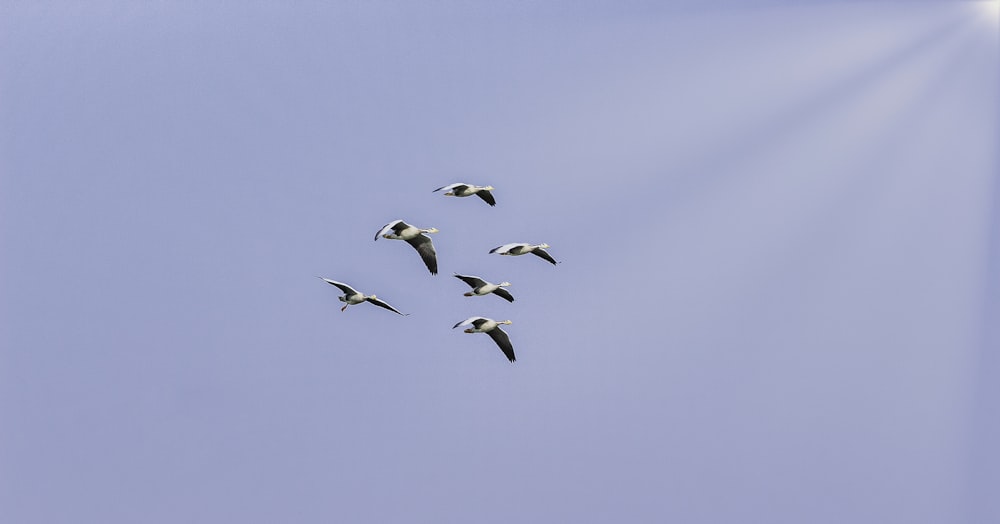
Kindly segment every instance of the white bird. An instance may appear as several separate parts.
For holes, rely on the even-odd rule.
[[[507,333],[502,330],[498,325],[505,324],[512,324],[511,320],[496,321],[488,318],[475,316],[467,319],[453,326],[453,329],[463,325],[470,325],[473,326],[464,330],[465,333],[487,333],[496,343],[511,363],[515,361],[515,354]]]
[[[376,295],[366,295],[357,291],[347,284],[339,282],[322,277],[317,277],[338,288],[346,294],[337,298],[346,304],[341,308],[342,313],[348,306],[359,304],[367,301],[375,305],[389,310],[401,315],[404,315],[387,303],[377,298]]]
[[[544,250],[550,246],[544,243],[536,245],[524,243],[510,243],[492,249],[489,253],[495,253],[501,255],[507,255],[516,256],[530,253],[540,257],[555,265],[559,263]]]
[[[476,276],[470,276],[455,274],[454,276],[460,279],[473,288],[471,291],[464,293],[464,296],[470,297],[473,296],[481,296],[493,293],[511,302],[515,300],[508,291],[502,288],[512,285],[507,281],[497,284],[490,283]]]
[[[491,206],[495,206],[495,199],[490,192],[495,188],[491,186],[478,186],[465,183],[455,183],[438,188],[433,191],[448,190],[444,196],[468,197],[467,196],[477,195]]]
[[[404,240],[414,247],[421,257],[427,268],[433,276],[437,274],[437,269],[436,252],[430,238],[423,233],[436,233],[440,230],[434,227],[425,229],[418,228],[408,224],[400,220],[395,220],[383,226],[376,234],[375,237],[376,242],[380,236],[387,239],[395,239]]]

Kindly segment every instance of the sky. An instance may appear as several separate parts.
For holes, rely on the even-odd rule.
[[[0,503],[10,523],[386,522],[989,523],[1000,521],[994,488],[1000,480],[1000,323],[1000,9],[995,2],[672,1],[586,2],[6,2],[0,3]],[[441,274],[430,276],[411,247],[373,234],[394,219],[433,228]],[[509,364],[487,335],[463,333],[452,325],[474,314],[504,320],[518,359]],[[315,277],[336,279],[388,301],[407,317],[362,303],[341,313],[337,290]],[[461,295],[468,289],[453,272],[510,282],[515,301]],[[487,253],[508,242],[548,243],[559,264]],[[459,181],[495,186],[496,207],[431,191]]]

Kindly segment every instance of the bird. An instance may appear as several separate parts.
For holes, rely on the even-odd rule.
[[[449,190],[443,195],[448,196],[465,197],[475,195],[479,196],[483,200],[491,206],[495,206],[496,202],[490,191],[494,190],[494,186],[478,186],[465,183],[454,183],[437,189],[431,192],[436,192],[442,190]]]
[[[559,263],[544,250],[550,246],[544,243],[535,245],[524,243],[510,243],[492,249],[489,253],[495,253],[501,255],[509,255],[514,256],[523,255],[529,253],[533,254],[553,264]]]
[[[380,236],[387,239],[395,239],[404,240],[416,249],[428,269],[432,275],[437,275],[437,268],[436,252],[430,238],[424,234],[436,233],[440,231],[434,227],[423,229],[410,225],[400,220],[394,220],[381,228],[376,234],[374,239],[377,240]]]
[[[502,288],[512,285],[507,281],[497,284],[493,284],[482,279],[480,277],[455,274],[454,276],[474,288],[470,291],[463,294],[468,297],[475,296],[483,296],[492,293],[497,295],[510,302],[514,301],[513,296],[506,290]]]
[[[380,307],[384,308],[401,315],[405,315],[387,303],[377,298],[376,295],[366,295],[354,289],[347,284],[339,282],[322,277],[317,277],[338,288],[346,294],[337,298],[346,304],[341,308],[342,312],[346,310],[348,306],[359,304],[366,301]]]
[[[507,334],[499,326],[503,324],[512,324],[511,320],[496,321],[485,317],[474,316],[456,324],[453,329],[463,325],[470,325],[473,326],[464,330],[465,333],[487,333],[494,341],[512,364],[516,360],[513,348]]]

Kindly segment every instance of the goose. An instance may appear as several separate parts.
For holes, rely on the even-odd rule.
[[[558,263],[545,250],[549,245],[544,243],[536,245],[524,243],[510,243],[492,249],[489,253],[495,253],[501,255],[507,255],[516,256],[530,253],[546,260],[554,265]]]
[[[465,333],[487,333],[499,347],[511,363],[516,360],[513,348],[510,342],[508,335],[499,326],[503,324],[512,324],[511,320],[496,321],[485,317],[474,316],[456,324],[453,329],[463,325],[469,325],[473,326],[464,330]]]
[[[354,289],[349,285],[322,277],[317,277],[338,288],[346,294],[337,298],[346,304],[341,308],[342,312],[346,310],[348,306],[359,304],[367,301],[375,305],[389,310],[401,315],[405,315],[387,303],[377,298],[376,295],[366,295]]]
[[[471,276],[456,274],[454,276],[474,288],[470,291],[463,294],[468,297],[475,296],[483,296],[492,293],[497,295],[510,302],[515,301],[510,293],[502,287],[511,286],[510,282],[503,282],[499,284],[492,284],[476,276]]]
[[[408,224],[400,220],[395,220],[383,226],[376,234],[375,237],[376,242],[380,236],[387,239],[395,239],[404,240],[416,249],[428,269],[432,275],[437,275],[437,267],[436,252],[430,238],[424,234],[437,233],[439,230],[433,227],[425,229],[418,228]]]
[[[479,186],[463,183],[455,183],[438,188],[433,191],[448,190],[444,195],[448,196],[465,197],[475,195],[479,196],[483,200],[491,206],[495,206],[495,199],[490,192],[495,188],[491,186]]]

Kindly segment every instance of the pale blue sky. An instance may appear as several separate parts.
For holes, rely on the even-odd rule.
[[[326,522],[996,523],[998,411],[998,181],[1000,13],[985,2],[679,2],[254,2],[0,2],[0,507],[11,523]],[[396,218],[437,229],[440,275],[431,277],[411,248],[399,241],[371,241],[378,228]],[[504,319],[519,360],[510,365],[488,337],[450,329],[472,314]],[[409,317],[362,304],[340,313],[335,291],[318,274],[381,296]],[[512,282],[513,305],[496,297],[466,298],[456,272]],[[559,267],[533,257],[499,257],[486,252],[501,243],[548,242]],[[497,207],[431,190],[455,181],[494,185]]]

